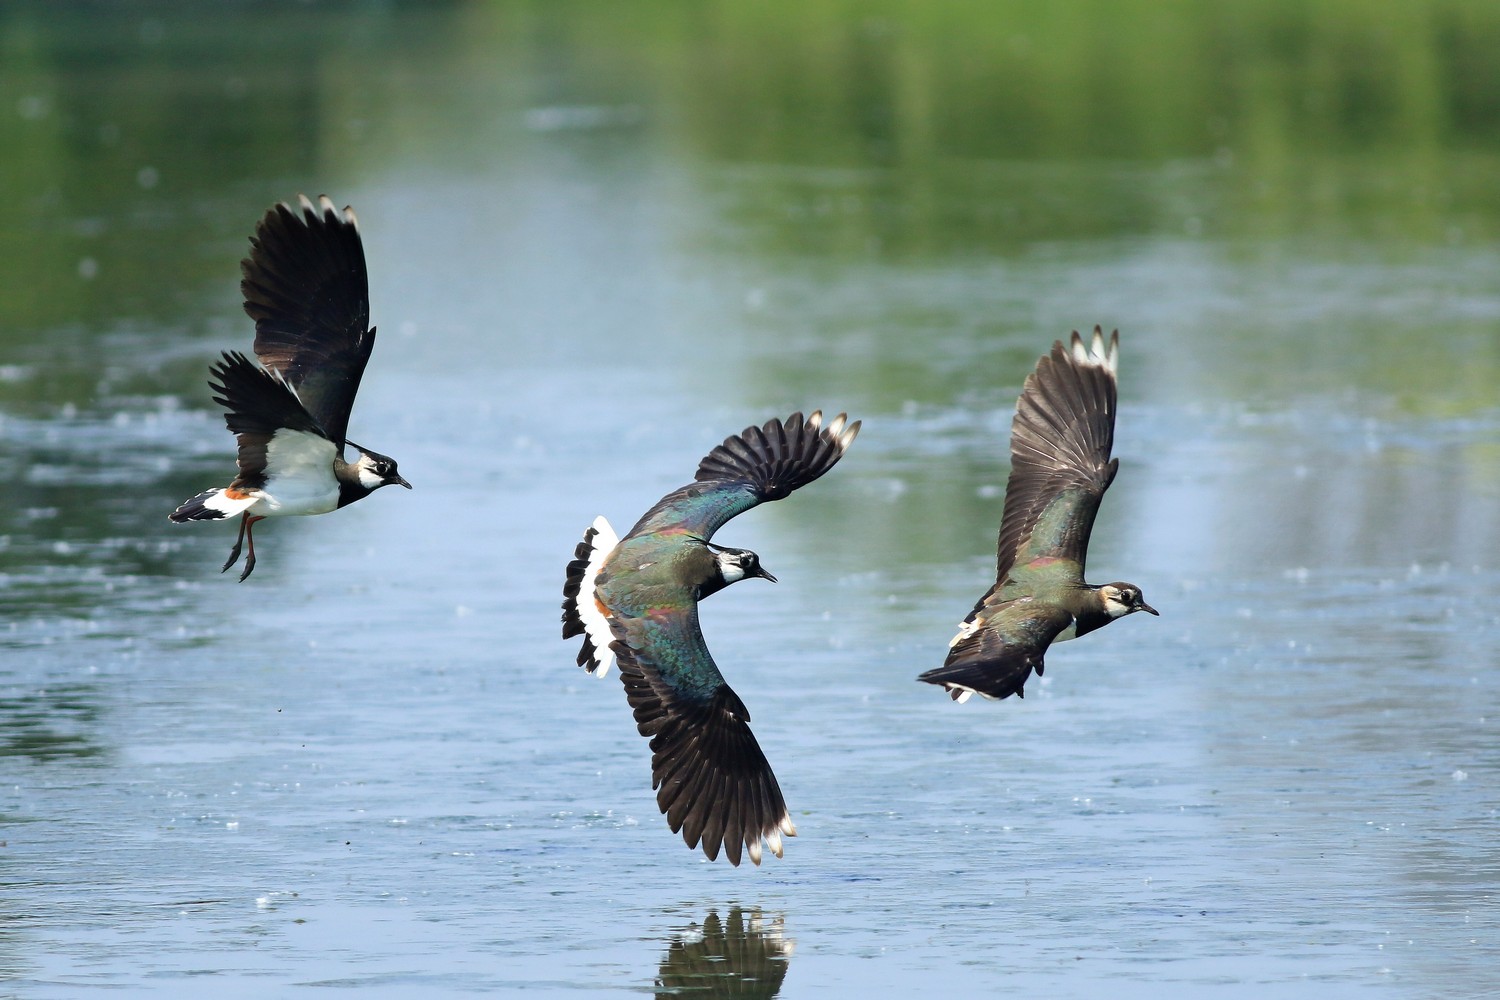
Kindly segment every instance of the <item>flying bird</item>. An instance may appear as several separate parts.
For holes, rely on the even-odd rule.
[[[975,692],[986,698],[1024,697],[1024,685],[1032,673],[1043,675],[1045,650],[1052,644],[1096,630],[1118,618],[1141,611],[1158,616],[1136,585],[1120,582],[1096,586],[1084,582],[1086,552],[1099,504],[1117,472],[1118,460],[1111,458],[1117,403],[1118,330],[1111,335],[1107,348],[1099,326],[1088,345],[1075,330],[1067,347],[1059,340],[1026,380],[1012,425],[1012,462],[999,535],[996,581],[959,627],[943,666],[921,674],[918,680],[943,686],[955,701],[965,701]]]
[[[246,580],[256,565],[253,525],[266,517],[321,514],[347,505],[386,485],[412,486],[398,473],[396,461],[345,439],[354,399],[374,343],[376,329],[369,326],[368,275],[357,220],[351,207],[339,212],[325,195],[315,204],[299,194],[299,205],[276,204],[257,225],[249,257],[242,262],[244,309],[256,325],[254,349],[259,365],[238,351],[227,351],[210,369],[215,402],[226,408],[225,421],[238,443],[238,474],[228,487],[206,490],[183,503],[169,516],[175,523],[240,517],[239,534],[221,573],[238,562],[243,544],[249,545],[240,581]],[[354,462],[344,460],[345,444],[359,452]]]
[[[764,502],[779,500],[819,478],[838,462],[857,435],[861,422],[848,423],[842,412],[825,426],[819,411],[750,427],[714,448],[700,463],[693,482],[667,494],[620,540],[602,515],[586,533],[566,571],[562,637],[584,636],[577,662],[589,672],[602,677],[616,661],[640,734],[651,739],[653,783],[659,808],[690,848],[700,845],[711,861],[723,850],[731,865],[739,865],[742,847],[757,866],[761,861],[763,844],[780,857],[783,837],[796,834],[774,774],[750,729],[748,709],[725,680],[709,652],[699,625],[697,602],[736,581],[757,577],[775,582],[752,551],[715,545],[709,540],[729,519]]]

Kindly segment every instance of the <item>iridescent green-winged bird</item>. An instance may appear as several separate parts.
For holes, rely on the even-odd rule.
[[[776,778],[749,726],[750,712],[725,680],[709,652],[699,624],[698,602],[734,582],[754,577],[775,581],[754,552],[712,544],[711,538],[729,519],[762,503],[781,499],[822,476],[838,462],[858,434],[860,422],[848,423],[842,412],[825,426],[820,411],[750,427],[714,448],[700,463],[693,482],[667,494],[620,540],[602,515],[586,533],[566,571],[562,637],[584,636],[577,663],[599,677],[616,661],[640,735],[649,737],[657,802],[672,831],[714,860],[721,851],[737,867],[743,847],[754,864],[760,864],[763,844],[780,858],[785,837],[796,833]]]
[[[976,692],[986,698],[1024,697],[1024,686],[1032,673],[1043,675],[1045,652],[1051,644],[1081,636],[1137,611],[1160,614],[1143,600],[1139,586],[1121,582],[1096,586],[1084,582],[1087,547],[1100,502],[1116,474],[1119,461],[1111,457],[1117,406],[1118,330],[1111,335],[1107,346],[1099,326],[1088,344],[1074,331],[1069,346],[1057,341],[1025,381],[1012,427],[1012,461],[999,533],[996,581],[961,624],[942,666],[919,675],[919,680],[942,686],[960,703]]]

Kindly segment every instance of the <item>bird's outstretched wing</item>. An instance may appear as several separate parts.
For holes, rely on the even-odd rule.
[[[761,503],[781,499],[822,476],[838,462],[858,434],[860,421],[849,422],[842,412],[824,427],[820,410],[807,417],[796,412],[784,421],[775,418],[760,426],[752,426],[726,440],[701,461],[693,483],[670,492],[641,518],[629,534],[636,535],[657,531],[676,531],[707,540],[728,520]]]
[[[230,488],[237,491],[264,488],[273,449],[283,466],[294,465],[304,461],[315,466],[332,465],[336,449],[288,386],[277,375],[260,367],[240,352],[224,352],[223,358],[209,369],[217,382],[210,382],[215,402],[226,408],[225,419],[228,429],[237,437],[239,474]]]
[[[640,734],[651,739],[653,783],[659,806],[674,833],[680,831],[689,848],[700,846],[710,860],[716,859],[721,848],[732,865],[739,865],[742,848],[759,865],[763,844],[779,857],[782,853],[782,836],[796,835],[775,776],[748,725],[750,716],[742,702],[724,680],[707,649],[698,622],[696,603],[690,600],[684,606],[653,611],[637,618],[612,617],[613,649]]]
[[[955,701],[964,701],[974,692],[991,699],[1002,699],[1012,694],[1024,698],[1024,685],[1034,671],[1038,676],[1044,672],[1044,654],[1052,640],[1072,623],[1072,616],[1061,608],[1035,603],[1029,597],[980,606],[953,641],[944,665],[921,674],[917,680],[944,686]]]
[[[255,353],[264,366],[280,373],[337,448],[343,449],[350,412],[374,343],[375,330],[369,327],[368,277],[357,220],[351,208],[339,212],[325,195],[315,204],[300,194],[298,207],[282,203],[272,208],[257,226],[250,255],[242,262],[244,309],[256,324]]]
[[[1004,590],[1005,581],[1018,568],[1042,559],[1051,574],[1081,584],[1091,530],[1102,497],[1116,474],[1118,461],[1111,459],[1117,403],[1117,332],[1111,335],[1107,350],[1101,328],[1096,327],[1088,346],[1075,330],[1067,347],[1059,340],[1026,380],[1013,423],[1011,443],[1012,461],[998,541],[996,589]]]

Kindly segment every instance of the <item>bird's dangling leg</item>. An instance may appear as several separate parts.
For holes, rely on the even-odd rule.
[[[221,569],[221,573],[226,572],[239,559],[248,524],[251,516],[247,513],[242,516],[236,541],[226,562]]]
[[[248,548],[244,570],[239,578],[239,582],[243,582],[252,572],[256,563],[256,559],[253,538],[253,524],[265,518],[262,516],[252,517],[246,513],[244,522],[246,539]]]

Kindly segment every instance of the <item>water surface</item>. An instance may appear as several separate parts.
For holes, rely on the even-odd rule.
[[[153,993],[249,997],[341,988],[376,997],[481,993],[803,996],[943,990],[952,995],[1483,995],[1500,963],[1497,691],[1500,318],[1498,14],[1483,4],[1371,2],[1158,11],[1157,6],[845,5],[498,4],[271,6],[198,22],[171,4],[0,9],[0,481],[0,970],[17,997]],[[784,859],[734,869],[685,849],[655,811],[647,756],[616,680],[589,679],[557,636],[562,566],[596,513],[626,527],[729,432],[812,407],[864,419],[863,434],[833,475],[725,527],[718,540],[756,549],[781,583],[736,586],[703,606],[704,632],[776,770],[799,830]],[[260,213],[301,190],[354,204],[363,224],[380,339],[350,427],[357,440],[398,458],[415,491],[385,491],[335,516],[261,526],[258,571],[243,586],[218,573],[233,529],[169,524],[172,506],[232,472],[230,443],[203,380],[218,350],[249,347],[235,268]],[[1097,323],[1122,330],[1120,470],[1093,535],[1091,577],[1136,581],[1161,613],[1055,649],[1024,701],[957,705],[912,678],[940,661],[954,626],[990,582],[1015,394],[1052,339]]]

